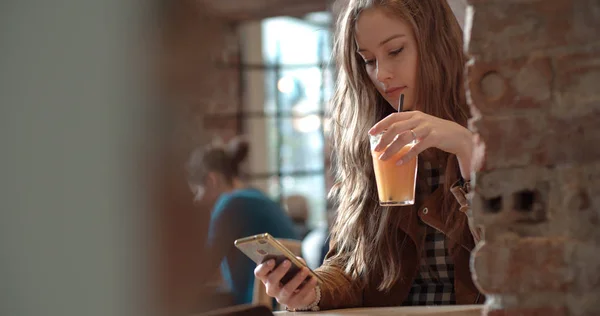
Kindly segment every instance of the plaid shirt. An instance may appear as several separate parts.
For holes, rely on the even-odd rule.
[[[412,285],[407,299],[403,305],[413,306],[416,305],[451,305],[456,304],[454,285],[454,264],[446,246],[446,236],[434,228],[427,225],[421,222],[425,227],[425,239],[423,247],[423,254],[418,273]],[[421,159],[419,167],[420,179],[425,180],[417,184],[417,203],[436,190],[443,182],[444,178],[442,166],[433,166],[428,162],[421,163]]]

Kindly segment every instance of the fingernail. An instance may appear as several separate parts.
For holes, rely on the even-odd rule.
[[[403,160],[402,159],[398,161],[397,161],[396,165],[399,166],[403,164]]]
[[[275,260],[270,260],[267,262],[267,266],[271,267],[272,266],[273,266],[275,262],[273,261]]]
[[[283,266],[285,267],[289,267],[291,263],[289,263],[291,262],[287,260],[283,262]]]

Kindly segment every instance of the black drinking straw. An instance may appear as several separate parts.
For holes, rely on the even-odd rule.
[[[403,111],[404,95],[405,94],[401,94],[400,101],[398,109],[398,112],[402,112]]]

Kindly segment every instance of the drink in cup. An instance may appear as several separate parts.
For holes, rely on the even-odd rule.
[[[377,135],[370,135],[370,143],[374,169],[377,186],[380,205],[385,206],[400,206],[413,205],[415,198],[415,192],[417,169],[417,157],[405,162],[401,166],[396,165],[397,161],[417,143],[414,141],[406,145],[399,151],[384,162],[378,158],[384,153],[385,149],[378,152],[373,151],[381,138],[382,134]]]

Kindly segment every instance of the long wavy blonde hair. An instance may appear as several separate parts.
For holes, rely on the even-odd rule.
[[[466,126],[468,117],[463,86],[463,70],[465,58],[462,52],[462,32],[453,13],[445,0],[351,0],[338,19],[334,53],[339,70],[336,89],[332,106],[332,131],[336,184],[330,194],[339,209],[331,233],[332,247],[337,250],[328,260],[341,267],[350,275],[368,282],[375,276],[382,281],[376,286],[381,290],[389,290],[399,277],[401,255],[404,242],[400,242],[398,225],[408,210],[379,206],[367,131],[377,122],[394,111],[372,84],[357,51],[355,39],[355,25],[360,14],[364,9],[378,7],[406,22],[412,27],[418,46],[418,66],[417,81],[419,94],[416,99],[416,110]],[[456,205],[448,187],[459,179],[460,173],[456,157],[438,150],[430,151],[434,155],[425,155],[445,164],[445,194],[442,210],[449,213]]]

